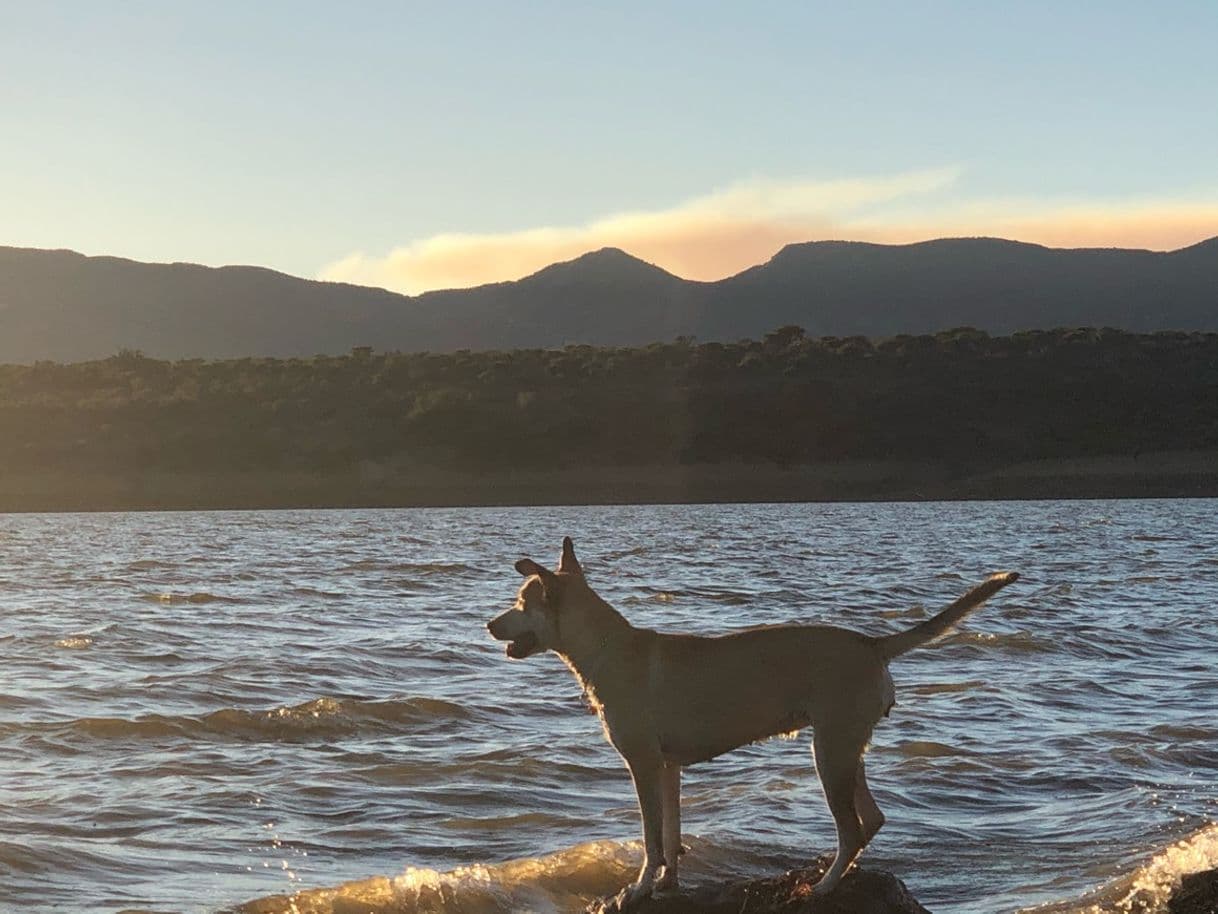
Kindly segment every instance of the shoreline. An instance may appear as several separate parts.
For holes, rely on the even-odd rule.
[[[39,513],[125,511],[307,509],[729,503],[797,503],[1218,497],[1218,451],[1148,453],[1133,457],[1070,458],[973,467],[926,461],[856,461],[783,467],[772,464],[703,464],[683,466],[571,467],[555,470],[501,470],[490,472],[370,463],[332,472],[254,471],[221,473],[113,472],[70,473],[66,471],[9,473],[0,478],[0,513]]]

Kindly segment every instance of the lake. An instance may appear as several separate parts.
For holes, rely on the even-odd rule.
[[[485,622],[510,605],[520,581],[511,564],[524,554],[553,565],[563,534],[574,536],[589,582],[637,626],[710,633],[767,622],[826,622],[878,634],[909,627],[997,569],[1023,575],[944,640],[893,662],[898,705],[876,731],[868,778],[889,821],[861,862],[893,871],[936,914],[1010,912],[1056,901],[1055,911],[1112,910],[1133,888],[1218,863],[1218,681],[1214,668],[1218,570],[1218,500],[1170,500],[655,506],[315,511],[0,515],[0,910],[209,912],[295,891],[316,910],[374,897],[393,911],[572,911],[631,877],[639,856],[638,816],[629,778],[565,668],[553,654],[513,663],[485,632]],[[686,770],[683,805],[687,880],[774,873],[832,849],[835,839],[804,735],[750,746]]]

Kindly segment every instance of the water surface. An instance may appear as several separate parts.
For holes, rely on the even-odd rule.
[[[1105,905],[1127,890],[1112,880],[1218,865],[1218,839],[1205,826],[1218,816],[1218,677],[1213,668],[1218,569],[1218,502],[1154,501],[693,506],[0,516],[0,910],[211,912],[255,899],[381,875],[389,878],[299,900],[326,911],[334,898],[379,898],[385,910],[572,910],[624,879],[637,862],[637,813],[628,777],[565,669],[553,655],[510,663],[483,624],[510,603],[519,580],[511,565],[521,554],[552,562],[563,534],[574,535],[590,581],[634,623],[667,630],[710,632],[795,619],[880,633],[911,625],[996,569],[1024,575],[943,642],[894,662],[899,704],[877,730],[868,775],[889,822],[863,860],[898,873],[923,903],[940,914],[1011,911],[1054,900],[1081,911],[1083,892],[1107,884]],[[774,872],[830,849],[834,840],[805,737],[750,746],[685,772],[684,815],[690,879]]]

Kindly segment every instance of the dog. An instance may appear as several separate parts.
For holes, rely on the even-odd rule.
[[[556,652],[579,681],[602,722],[607,739],[621,755],[633,779],[642,819],[644,862],[636,880],[602,904],[601,910],[623,911],[648,895],[662,896],[677,891],[680,841],[680,775],[682,766],[704,761],[746,744],[812,727],[816,767],[836,829],[837,847],[833,862],[811,892],[818,897],[831,893],[886,820],[865,783],[863,757],[874,727],[896,702],[888,664],[893,658],[941,636],[996,592],[1019,578],[1015,572],[994,574],[933,617],[897,634],[875,637],[832,626],[793,624],[759,626],[712,637],[663,633],[635,627],[589,587],[569,536],[565,538],[556,572],[525,557],[514,568],[526,578],[512,607],[487,624],[490,635],[506,644],[506,656],[519,661],[547,650]]]

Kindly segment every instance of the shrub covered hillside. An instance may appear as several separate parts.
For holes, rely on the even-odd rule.
[[[0,366],[0,466],[4,471],[125,472],[330,471],[367,464],[481,470],[734,463],[791,465],[873,459],[934,460],[960,472],[1025,460],[1218,448],[1218,333],[1133,334],[1112,330],[1072,329],[994,337],[966,328],[923,337],[809,339],[798,327],[784,327],[757,341],[700,344],[686,339],[638,348],[568,348],[444,354],[375,353],[363,348],[341,358],[157,361],[130,351],[89,363]]]

